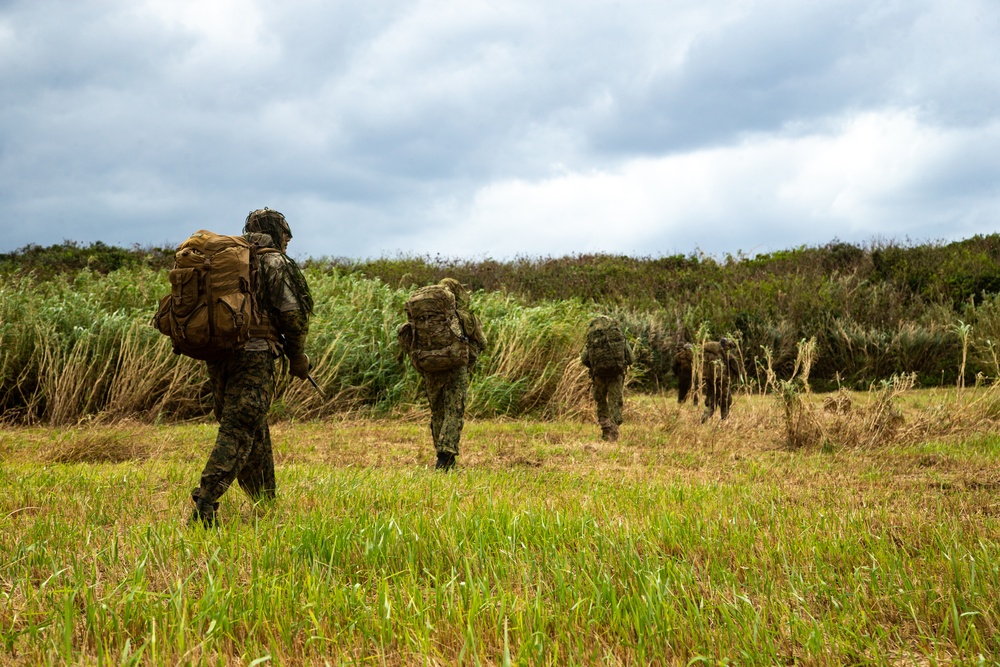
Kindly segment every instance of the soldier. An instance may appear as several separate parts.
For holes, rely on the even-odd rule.
[[[283,355],[288,359],[289,373],[296,378],[308,379],[310,363],[305,346],[313,300],[306,280],[298,266],[285,252],[292,235],[285,217],[279,212],[264,208],[252,212],[247,216],[243,232],[246,239],[258,247],[259,271],[257,298],[260,321],[252,325],[249,340],[239,349],[220,359],[207,362],[214,398],[214,410],[219,426],[216,442],[202,473],[200,485],[191,492],[195,507],[191,522],[213,525],[219,500],[234,479],[254,502],[274,499],[276,490],[273,455],[267,416],[275,390],[275,359]]]
[[[737,357],[731,353],[735,346],[728,338],[721,338],[719,342],[706,342],[703,348],[702,377],[702,383],[705,390],[705,410],[701,418],[702,424],[713,416],[716,406],[718,405],[721,419],[725,420],[728,416],[731,403],[731,388],[732,376],[739,377],[739,367]]]
[[[408,322],[401,325],[397,334],[401,347],[408,355],[421,376],[431,411],[431,434],[437,457],[435,468],[444,472],[455,468],[464,421],[465,402],[470,374],[487,343],[480,319],[472,312],[469,293],[456,279],[446,278],[434,285],[418,289],[407,303]]]
[[[693,346],[689,343],[684,343],[677,346],[674,359],[672,366],[672,370],[678,381],[678,403],[684,403],[688,396],[692,387],[693,365]],[[696,391],[692,396],[693,404],[697,406],[698,402],[698,394]]]
[[[592,394],[595,401],[598,421],[601,428],[603,440],[617,441],[622,420],[624,376],[627,369],[634,361],[633,353],[626,341],[621,325],[610,317],[598,316],[590,322],[585,346],[581,353],[581,362],[588,370],[592,385]]]

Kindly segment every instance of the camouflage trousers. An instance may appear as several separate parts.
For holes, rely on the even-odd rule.
[[[464,423],[465,400],[469,382],[469,372],[467,367],[462,366],[449,371],[423,373],[423,377],[427,396],[431,410],[431,431],[435,449],[439,453],[451,454],[457,456],[459,452],[459,443]]]
[[[691,392],[693,381],[693,367],[692,369],[693,356],[692,351],[688,349],[683,349],[676,353],[675,359],[672,365],[672,371],[676,377],[678,382],[678,392],[677,403],[684,403]],[[698,394],[694,393],[692,397],[695,406],[698,402]]]
[[[273,455],[267,417],[275,387],[275,362],[271,352],[239,351],[222,360],[207,363],[213,391],[215,416],[219,423],[216,442],[202,473],[200,484],[192,493],[194,500],[200,498],[211,503],[217,501],[226,491],[234,479],[253,501],[274,498],[276,489]]]
[[[721,419],[725,420],[728,416],[732,400],[730,375],[722,360],[707,360],[703,366],[703,380],[705,408],[702,417],[703,423],[713,416],[718,405]]]
[[[624,375],[620,373],[609,376],[591,375],[592,395],[596,403],[597,418],[603,432],[617,435],[617,428],[622,422]]]

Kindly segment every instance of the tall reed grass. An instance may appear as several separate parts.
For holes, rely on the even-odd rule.
[[[172,354],[168,340],[148,325],[155,303],[168,290],[165,272],[142,269],[101,274],[84,270],[70,277],[39,281],[22,275],[0,278],[0,388],[4,423],[68,425],[86,419],[109,421],[126,418],[181,420],[201,417],[209,413],[209,389],[203,364]],[[317,303],[307,346],[322,395],[307,384],[282,376],[274,403],[275,417],[310,419],[363,409],[376,414],[411,410],[422,402],[418,376],[396,343],[396,329],[405,319],[403,305],[411,292],[352,274],[311,270],[307,273]],[[586,393],[587,378],[577,359],[591,309],[578,300],[528,306],[505,294],[475,294],[474,307],[482,317],[491,345],[478,362],[468,403],[469,416],[540,414],[554,416],[577,412]]]
[[[791,292],[778,289],[775,279],[751,280],[763,266],[749,261],[730,270],[744,274],[747,280],[729,283],[729,291],[684,283],[683,292],[662,294],[662,304],[644,309],[622,302],[601,304],[576,298],[539,301],[504,291],[478,291],[473,299],[491,341],[474,374],[468,405],[470,416],[537,414],[552,417],[585,410],[587,378],[577,359],[588,318],[601,311],[623,320],[639,361],[628,376],[631,388],[653,392],[676,385],[670,370],[675,343],[727,336],[738,342],[749,388],[772,392],[780,381],[804,372],[812,389],[860,388],[895,375],[915,374],[920,386],[995,381],[1000,375],[997,346],[1000,336],[1000,294],[985,294],[954,307],[926,304],[918,310],[900,300],[900,291],[887,283],[863,288],[872,302],[850,296],[863,289],[856,274],[806,274],[787,283]],[[209,412],[207,379],[201,365],[171,354],[167,341],[146,325],[160,296],[167,292],[166,271],[140,265],[103,273],[86,268],[42,279],[23,272],[0,273],[0,422],[65,424],[87,419],[111,420],[134,416],[150,421],[201,418]],[[381,414],[422,409],[418,375],[402,358],[394,337],[412,281],[394,285],[353,272],[312,264],[306,271],[318,301],[308,347],[323,394],[283,374],[273,409],[277,418],[311,419],[357,410]],[[893,319],[884,313],[915,313],[917,319]],[[726,279],[721,266],[715,266],[717,280]],[[702,261],[699,276],[712,275]],[[810,346],[803,357],[803,340]]]

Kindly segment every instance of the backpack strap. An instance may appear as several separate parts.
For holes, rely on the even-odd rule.
[[[211,338],[215,338],[216,334],[216,325],[214,308],[211,305],[215,303],[212,279],[206,279],[206,274],[210,272],[212,265],[212,255],[206,255],[203,263],[204,271],[201,277],[204,281],[206,301],[209,306],[207,311],[209,334]]]

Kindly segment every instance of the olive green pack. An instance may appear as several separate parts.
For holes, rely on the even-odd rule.
[[[422,372],[438,372],[450,370],[469,363],[469,340],[465,333],[457,310],[455,294],[444,285],[437,284],[419,288],[410,297],[405,306],[409,328],[408,351],[415,367]]]
[[[595,375],[601,376],[614,375],[624,372],[627,366],[626,340],[624,332],[620,324],[608,316],[600,316],[592,320],[588,328],[586,341],[588,366]]]

